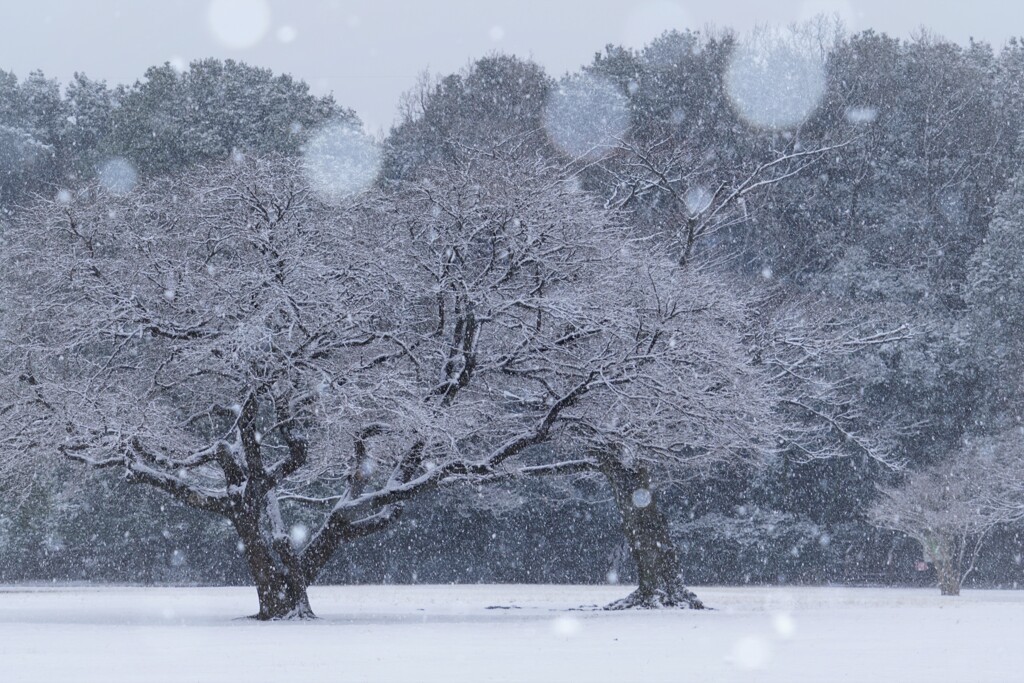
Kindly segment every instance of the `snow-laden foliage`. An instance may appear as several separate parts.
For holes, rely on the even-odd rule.
[[[23,341],[24,381],[47,409],[45,420],[64,432],[54,447],[92,459],[137,448],[153,457],[153,464],[180,468],[193,461],[184,455],[194,452],[198,475],[231,444],[214,438],[243,412],[254,391],[265,391],[271,408],[294,413],[289,420],[332,409],[334,397],[328,376],[346,374],[330,352],[362,343],[361,316],[378,292],[369,287],[363,261],[340,258],[357,240],[349,239],[344,228],[327,229],[327,217],[306,200],[306,191],[281,164],[253,162],[144,184],[130,193],[111,193],[102,182],[78,192],[69,203],[42,202],[8,230],[5,264],[16,282],[9,305],[20,314],[12,333]],[[317,283],[328,284],[337,297],[313,297]],[[259,419],[276,420],[271,412]]]
[[[117,92],[115,102],[108,102],[110,127],[103,140],[110,154],[128,159],[144,175],[166,174],[178,171],[195,163],[216,163],[230,157],[233,152],[260,154],[295,154],[308,139],[310,134],[329,122],[348,122],[358,129],[359,123],[353,112],[338,107],[331,98],[311,95],[308,85],[285,74],[276,75],[267,70],[231,60],[204,59],[192,62],[183,70],[168,64],[148,69],[142,79],[131,87]]]
[[[966,336],[985,384],[980,403],[985,412],[989,429],[995,431],[1019,427],[1024,419],[1021,403],[1024,393],[1024,317],[1018,304],[1024,297],[1024,234],[1021,227],[1024,222],[1024,177],[1018,174],[997,201],[994,215],[984,243],[972,256],[964,294],[968,308]]]
[[[744,346],[745,303],[725,284],[703,271],[677,272],[667,253],[655,242],[635,237],[616,215],[598,210],[557,165],[512,146],[482,154],[467,149],[457,162],[431,170],[402,188],[393,211],[408,233],[409,242],[391,241],[392,248],[409,255],[402,280],[416,281],[429,274],[420,286],[428,310],[417,315],[439,331],[450,324],[457,337],[430,365],[444,367],[448,383],[437,390],[467,403],[478,398],[481,388],[500,393],[505,403],[499,413],[473,415],[475,421],[485,417],[489,429],[532,413],[554,415],[565,424],[561,447],[586,463],[589,450],[614,449],[667,464],[705,457],[733,457],[757,443],[770,421],[764,385]]]
[[[864,388],[872,386],[884,370],[877,367],[872,354],[877,347],[892,348],[913,337],[913,330],[906,324],[895,325],[856,307],[842,312],[839,306],[822,306],[820,300],[813,303],[777,294],[760,301],[759,314],[752,328],[751,338],[758,358],[770,375],[777,414],[777,449],[788,454],[796,462],[853,456],[877,463],[891,470],[899,470],[903,464],[892,452],[892,443],[904,430],[915,428],[895,417],[879,424],[866,414],[861,396]]]

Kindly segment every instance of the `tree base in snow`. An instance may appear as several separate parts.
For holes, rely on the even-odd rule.
[[[281,621],[308,620],[319,619],[312,610],[307,601],[303,601],[303,604],[291,608],[267,609],[261,608],[260,612],[248,618],[259,621]]]
[[[682,586],[668,590],[659,588],[652,591],[642,591],[638,589],[625,598],[616,601],[606,606],[604,610],[649,609],[662,609],[666,608],[689,609],[706,609],[705,604],[692,592]]]
[[[310,610],[297,610],[279,615],[269,615],[260,613],[247,617],[250,619],[260,621],[283,621],[306,620],[314,620],[319,618]]]

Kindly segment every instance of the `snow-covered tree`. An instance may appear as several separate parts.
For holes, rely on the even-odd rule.
[[[351,403],[371,410],[384,408],[338,387],[359,386],[359,371],[374,350],[368,308],[382,295],[381,281],[366,270],[368,259],[345,256],[361,253],[352,224],[336,226],[307,196],[291,164],[247,163],[147,184],[127,194],[111,193],[100,184],[84,189],[67,202],[44,201],[20,217],[6,232],[5,268],[11,309],[19,314],[9,328],[20,366],[14,372],[22,400],[10,413],[27,429],[22,446],[45,455],[53,451],[95,466],[121,468],[135,480],[160,488],[193,506],[226,516],[240,535],[260,596],[260,618],[309,614],[304,586],[324,562],[302,564],[278,509],[279,490],[302,486],[322,471],[348,464],[317,449],[325,441],[343,447],[331,424],[310,426],[317,415]],[[335,535],[354,534],[379,522],[370,518],[334,524]]]
[[[885,488],[880,499],[869,509],[868,518],[876,526],[905,534],[920,543],[925,561],[934,564],[941,595],[958,595],[963,582],[973,570],[986,535],[997,524],[1006,520],[1006,509],[993,504],[993,496],[999,489],[999,484],[1009,473],[1001,446],[983,438],[966,442],[961,450],[942,463],[910,474],[902,486]]]
[[[641,226],[638,232],[659,240],[678,262],[675,277],[684,282],[704,261],[727,257],[728,234],[756,228],[753,221],[761,204],[770,204],[772,195],[832,155],[841,155],[847,141],[828,142],[804,147],[799,139],[762,141],[753,136],[744,143],[753,148],[743,155],[712,155],[670,121],[651,118],[622,136],[606,160],[586,166],[587,183],[599,187],[607,205],[632,212]],[[800,298],[798,293],[778,291],[767,297],[747,297],[744,333],[750,360],[766,373],[760,399],[771,403],[771,420],[761,425],[760,454],[786,452],[798,461],[842,457],[853,454],[870,461],[892,466],[884,429],[874,434],[860,407],[855,360],[866,349],[890,344],[908,335],[900,324],[883,324],[876,315],[850,312],[838,306],[833,312],[820,303],[798,306],[786,297]],[[619,606],[699,605],[699,600],[672,598],[681,571],[663,518],[642,527],[662,529],[644,542],[654,550],[645,554],[660,559],[649,562],[634,553],[640,571],[642,588]],[[662,474],[652,485],[665,487],[677,475]],[[770,279],[773,272],[765,266],[757,276]],[[663,569],[643,569],[645,563]],[[647,575],[662,577],[648,583]]]
[[[716,475],[715,465],[765,467],[782,457],[798,462],[845,458],[874,463],[887,470],[901,467],[891,455],[890,442],[899,425],[870,423],[864,419],[858,386],[869,380],[856,365],[866,349],[895,344],[906,338],[908,331],[900,326],[890,327],[866,317],[859,325],[835,311],[823,312],[793,301],[738,297],[733,291],[734,305],[745,305],[745,319],[734,320],[738,355],[731,355],[709,342],[708,328],[699,326],[699,315],[686,321],[704,338],[702,348],[717,356],[715,372],[701,371],[708,382],[688,389],[686,410],[673,420],[650,409],[639,414],[667,432],[676,450],[659,448],[660,440],[649,436],[632,444],[639,456],[629,461],[600,459],[601,469],[613,488],[641,581],[636,592],[611,607],[701,606],[700,600],[680,589],[683,572],[667,518],[657,502],[679,481]],[[692,266],[674,271],[673,277],[692,293]],[[756,385],[743,387],[737,380],[745,373],[755,373]],[[693,359],[682,354],[677,361],[692,367]],[[695,405],[710,408],[710,416],[694,410]]]
[[[595,221],[566,245],[544,234],[545,223],[530,222],[513,205],[499,213],[489,208],[490,221],[500,220],[523,232],[532,252],[519,276],[532,276],[534,302],[514,301],[501,286],[501,306],[521,307],[526,327],[509,340],[509,349],[486,365],[475,359],[474,366],[493,368],[520,385],[508,388],[509,398],[524,405],[556,404],[560,396],[555,379],[586,391],[563,416],[565,431],[552,445],[556,451],[571,452],[573,457],[561,463],[527,463],[519,472],[526,475],[597,471],[612,487],[628,541],[641,573],[641,589],[621,606],[662,604],[700,606],[699,600],[684,586],[666,521],[657,503],[659,488],[652,483],[652,470],[660,473],[748,457],[773,437],[773,411],[764,379],[748,350],[745,327],[750,311],[731,286],[700,267],[679,272],[668,248],[638,236],[627,225],[608,234]],[[433,240],[454,226],[487,225],[476,212],[481,170],[492,164],[521,163],[516,155],[467,153],[463,162],[426,175],[420,186],[429,203],[407,215],[435,217],[418,231]],[[587,327],[566,327],[556,347],[572,354],[562,366],[518,358],[541,340],[533,341],[552,315],[533,308],[558,292],[558,283],[567,277],[578,284],[587,299],[560,299],[559,310],[584,303],[587,311],[574,317],[590,320]],[[540,157],[523,177],[547,178],[558,187],[559,203],[581,201],[593,207],[594,199],[578,191],[570,170],[552,173],[553,162]],[[584,246],[595,247],[602,241],[594,255],[606,265],[584,277],[571,260],[552,271],[542,265],[552,257],[565,258]],[[478,267],[492,268],[492,255],[477,255]],[[447,258],[442,250],[420,268]],[[552,206],[551,220],[559,214]]]
[[[637,569],[639,586],[631,595],[609,606],[615,608],[672,606],[702,608],[702,602],[684,585],[683,572],[660,498],[672,481],[687,478],[718,463],[752,461],[771,449],[778,424],[773,406],[772,382],[750,353],[745,334],[747,303],[729,284],[697,268],[679,273],[668,252],[659,254],[661,262],[647,272],[658,279],[649,299],[638,303],[637,340],[644,345],[650,358],[639,366],[637,381],[610,396],[607,403],[577,425],[595,466],[611,488],[622,520],[623,530]]]

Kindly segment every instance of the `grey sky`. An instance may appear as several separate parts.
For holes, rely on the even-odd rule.
[[[24,76],[34,68],[65,81],[77,70],[114,83],[135,81],[149,65],[175,60],[183,62],[205,56],[230,57],[289,73],[308,81],[316,92],[333,92],[339,103],[355,108],[373,131],[392,122],[400,93],[409,88],[424,69],[445,73],[461,68],[472,59],[499,50],[534,58],[555,75],[577,68],[609,42],[638,45],[669,27],[725,25],[744,30],[763,22],[784,24],[822,12],[839,14],[851,29],[873,28],[903,37],[925,25],[940,35],[964,43],[970,36],[1001,45],[1012,36],[1024,34],[1024,4],[1018,0],[974,0],[970,2],[947,2],[936,0],[700,0],[443,0],[184,0],[177,2],[130,0],[0,0],[0,68]]]

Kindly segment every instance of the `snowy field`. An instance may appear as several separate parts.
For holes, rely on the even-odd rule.
[[[603,603],[625,594],[624,587],[510,586],[361,586],[312,588],[311,600],[321,619],[305,623],[258,623],[237,617],[257,610],[252,588],[0,588],[0,681],[7,683],[233,682],[462,681],[787,681],[998,682],[1020,680],[1024,669],[1024,591],[968,591],[960,598],[942,598],[933,590],[837,588],[701,588],[698,592],[716,611],[614,613],[571,609],[581,605]]]

